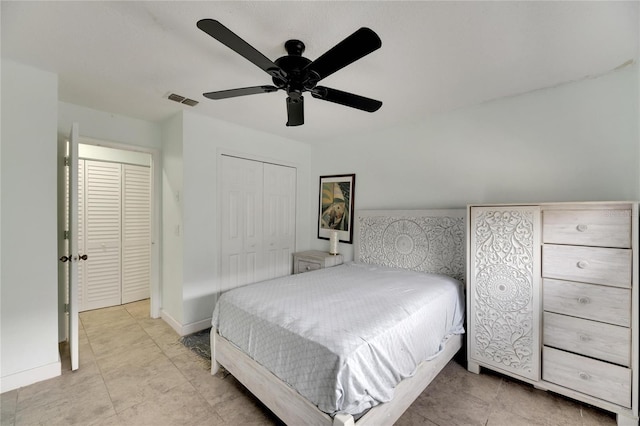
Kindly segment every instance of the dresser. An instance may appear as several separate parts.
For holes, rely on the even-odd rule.
[[[339,254],[335,255],[325,252],[314,250],[306,251],[294,253],[293,256],[294,274],[302,273],[325,268],[339,265],[343,263],[343,256]]]
[[[473,205],[468,207],[467,308],[468,370],[477,373],[484,367],[530,383],[538,388],[555,392],[616,413],[619,425],[638,425],[638,357],[639,349],[638,298],[638,204],[634,202],[604,202],[600,203],[548,203],[525,205]]]

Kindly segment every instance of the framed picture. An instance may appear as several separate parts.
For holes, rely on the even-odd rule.
[[[319,201],[318,239],[329,239],[331,231],[338,230],[339,241],[351,244],[353,239],[353,230],[354,226],[353,221],[354,201],[355,179],[355,174],[346,174],[344,175],[320,176]]]

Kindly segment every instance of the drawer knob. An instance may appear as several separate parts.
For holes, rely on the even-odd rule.
[[[591,377],[588,373],[584,372],[579,372],[579,377],[584,380],[589,380]]]
[[[590,303],[590,299],[587,297],[582,296],[577,299],[578,303],[583,304],[588,304]]]
[[[586,232],[588,230],[588,226],[585,224],[580,224],[575,228],[580,232]]]
[[[577,267],[581,269],[586,269],[589,265],[588,261],[587,261],[582,260],[577,262]]]
[[[308,271],[311,270],[311,267],[307,265],[305,269]]]

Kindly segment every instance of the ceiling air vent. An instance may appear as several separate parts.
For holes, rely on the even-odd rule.
[[[192,99],[186,98],[182,96],[178,95],[174,93],[172,93],[168,95],[168,99],[172,100],[173,101],[187,105],[192,107],[197,105],[199,102]]]

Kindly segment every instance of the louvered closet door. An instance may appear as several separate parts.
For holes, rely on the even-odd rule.
[[[265,163],[264,168],[264,230],[265,262],[264,271],[266,279],[289,275],[292,271],[292,256],[295,245],[295,205],[296,183],[296,168],[281,166]]]
[[[151,206],[150,167],[124,164],[122,168],[122,273],[122,304],[149,298],[151,264],[151,233],[150,212]]]
[[[86,245],[85,249],[89,259],[85,262],[86,270],[83,293],[83,311],[121,304],[121,175],[121,164],[85,160],[85,221]]]

